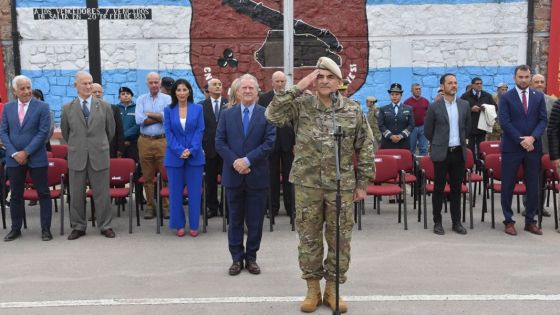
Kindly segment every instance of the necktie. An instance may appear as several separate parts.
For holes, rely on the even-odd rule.
[[[214,103],[214,110],[216,121],[218,120],[219,110],[219,105],[218,100],[215,100]]]
[[[24,109],[25,104],[23,103],[19,103],[19,107],[18,114],[20,125],[21,127],[25,114],[25,107]]]
[[[249,109],[247,108],[245,108],[243,112],[243,117],[242,121],[244,133],[245,137],[246,136],[248,132],[249,122]]]
[[[82,104],[82,110],[86,123],[87,124],[90,113],[90,112],[87,106],[87,101],[84,100]]]
[[[528,111],[528,106],[527,101],[526,90],[522,90],[522,102],[525,113],[529,112]]]

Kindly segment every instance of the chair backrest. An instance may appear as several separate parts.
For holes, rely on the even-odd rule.
[[[393,179],[397,179],[399,174],[399,168],[397,163],[397,159],[392,155],[383,155],[377,154],[374,159],[375,163],[376,171],[375,175],[374,182],[378,184],[381,183],[386,182]]]
[[[495,180],[502,180],[502,168],[501,164],[502,158],[501,154],[487,154],[485,161],[485,167],[488,173],[488,176],[492,176]],[[524,177],[524,172],[522,163],[517,170],[516,179],[521,181]],[[492,170],[492,173],[489,171]]]
[[[111,158],[110,161],[110,185],[123,185],[129,183],[130,179],[130,173],[134,173],[135,169],[135,160],[128,158]]]
[[[48,185],[53,186],[57,185],[61,183],[61,175],[68,173],[68,167],[66,159],[56,158],[48,158]],[[28,175],[29,177],[29,172]]]
[[[52,144],[51,147],[51,151],[53,155],[54,158],[58,158],[65,159],[67,158],[68,150],[68,145],[64,144],[58,144],[60,145]]]
[[[430,159],[429,155],[426,155],[421,158],[420,163],[420,167],[424,172],[425,176],[427,180],[434,181],[435,177],[435,172],[432,160]]]
[[[414,167],[414,159],[413,155],[410,150],[404,149],[380,149],[376,152],[376,156],[381,155],[392,155],[396,158],[397,164],[399,168],[408,172],[412,171]]]
[[[472,170],[474,166],[474,157],[472,152],[468,147],[467,150],[466,155],[465,168]]]
[[[552,179],[552,178],[556,181],[560,180],[559,179],[558,171],[550,159],[550,158],[549,154],[546,154],[542,156],[541,161],[542,169],[546,171],[545,173],[547,178]]]
[[[501,141],[484,141],[479,144],[480,156],[480,158],[485,159],[485,155],[486,156],[490,154],[501,154]]]
[[[54,157],[52,152],[48,151],[47,152],[47,158],[53,158]]]

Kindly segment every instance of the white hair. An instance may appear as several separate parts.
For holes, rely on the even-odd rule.
[[[245,80],[249,80],[254,82],[255,87],[258,91],[259,87],[258,80],[257,81],[256,77],[250,74],[244,74],[239,78],[240,82]]]
[[[31,86],[31,79],[28,77],[24,75],[18,75],[13,78],[11,84],[12,82],[12,87],[14,90],[18,88],[17,87],[18,82],[22,81],[29,82]]]

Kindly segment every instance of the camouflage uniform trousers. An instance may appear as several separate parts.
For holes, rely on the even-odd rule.
[[[303,280],[324,278],[333,281],[337,280],[335,271],[336,261],[336,190],[305,187],[300,185],[295,185],[296,225],[300,242],[298,248],[298,258]],[[349,269],[350,257],[350,244],[353,225],[353,191],[343,190],[341,194],[340,235],[340,283],[344,283],[346,279],[346,273]],[[323,263],[324,252],[323,237],[323,230],[326,225],[325,236],[328,246],[327,256]]]

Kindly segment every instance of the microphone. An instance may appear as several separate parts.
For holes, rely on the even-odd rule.
[[[338,99],[338,94],[337,92],[333,92],[331,93],[330,94],[330,98],[333,104],[333,106],[337,103]]]

